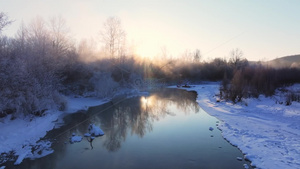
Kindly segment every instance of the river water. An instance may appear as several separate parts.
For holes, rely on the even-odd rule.
[[[221,132],[217,129],[218,121],[217,119],[209,115],[199,107],[196,101],[197,93],[174,89],[161,89],[153,92],[148,96],[135,97],[127,99],[116,99],[103,105],[91,108],[86,112],[77,113],[68,115],[64,117],[65,125],[57,129],[50,131],[44,139],[53,141],[52,147],[55,152],[43,158],[33,160],[27,159],[22,162],[20,166],[15,166],[8,164],[6,168],[35,169],[97,169],[104,168],[110,169],[119,168],[129,169],[165,168],[180,169],[184,168],[219,169],[242,169],[244,164],[251,165],[246,161],[240,161],[236,159],[244,155],[235,147],[231,145],[221,136]],[[70,144],[69,140],[73,133],[83,136],[88,130],[89,124],[94,124],[102,129],[106,135],[97,137],[92,141],[84,136],[82,142]],[[211,126],[214,130],[208,130]]]

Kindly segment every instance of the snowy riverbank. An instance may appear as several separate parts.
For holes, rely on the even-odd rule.
[[[108,101],[109,100],[102,100],[95,98],[74,98],[68,97],[68,106],[66,110],[62,112],[58,111],[48,111],[45,116],[39,117],[34,117],[18,118],[14,120],[10,120],[10,116],[0,119],[0,154],[4,154],[0,160],[0,164],[8,159],[6,157],[13,154],[18,157],[15,162],[16,165],[22,162],[23,158],[36,158],[41,157],[53,152],[51,148],[51,142],[47,141],[38,141],[46,135],[48,131],[52,130],[55,126],[55,124],[60,117],[64,113],[73,113],[80,110],[87,110],[88,107],[100,105]],[[31,151],[33,147],[39,147],[35,153]]]
[[[219,84],[217,83],[209,83],[211,84],[198,85],[188,89],[196,91],[198,94],[197,102],[206,112],[220,120],[219,129],[222,130],[223,137],[236,146],[245,154],[245,158],[251,160],[253,166],[258,168],[271,169],[278,168],[291,169],[300,168],[300,103],[294,101],[291,106],[286,106],[283,104],[276,104],[276,100],[281,99],[283,94],[277,93],[275,96],[267,98],[261,95],[258,99],[251,98],[246,100],[242,103],[234,104],[225,101],[217,102],[216,94],[218,94]],[[299,85],[294,85],[293,88],[300,88]]]
[[[283,99],[283,94],[278,93],[275,96],[267,98],[261,96],[257,99],[247,99],[242,103],[234,104],[223,101],[217,102],[217,96],[219,87],[219,83],[210,83],[206,84],[198,85],[186,90],[195,90],[198,94],[197,102],[206,112],[220,120],[219,127],[222,131],[223,136],[231,143],[239,148],[245,154],[245,158],[250,160],[255,167],[267,169],[272,168],[282,168],[289,169],[300,168],[300,103],[294,102],[289,107],[282,104],[276,104],[276,100]],[[23,119],[19,118],[14,120],[9,120],[9,117],[0,119],[0,153],[7,153],[9,156],[9,151],[13,151],[18,158],[14,160],[15,164],[21,163],[24,158],[35,158],[43,156],[53,152],[50,141],[39,142],[40,138],[44,137],[48,131],[54,128],[60,116],[64,113],[73,113],[79,110],[86,109],[92,106],[101,105],[109,100],[101,100],[93,98],[68,98],[68,107],[66,111],[62,112],[55,111],[49,112],[44,116],[31,119],[28,117]],[[37,146],[43,149],[37,149],[36,153],[31,152],[32,147]],[[1,164],[5,159],[0,159]],[[300,85],[292,87],[296,87],[300,89]]]

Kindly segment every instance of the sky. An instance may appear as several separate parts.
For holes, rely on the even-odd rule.
[[[167,54],[173,57],[179,57],[187,50],[192,52],[199,48],[202,55],[202,59],[207,60],[219,57],[224,58],[228,58],[231,50],[237,48],[243,51],[245,58],[252,61],[265,61],[284,56],[300,54],[300,0],[294,0],[196,0],[0,0],[0,12],[5,12],[14,22],[3,33],[9,36],[14,36],[22,22],[28,23],[37,16],[43,17],[46,20],[54,16],[61,16],[65,19],[73,37],[78,41],[91,38],[100,39],[99,33],[103,26],[104,21],[111,16],[116,16],[121,19],[123,28],[127,34],[127,43],[135,49],[136,53],[145,57],[150,57],[156,55],[160,55],[163,51],[167,51]]]

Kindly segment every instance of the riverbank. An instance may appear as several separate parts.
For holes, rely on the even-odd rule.
[[[87,110],[89,107],[96,106],[103,104],[109,101],[108,99],[86,98],[82,98],[68,97],[67,100],[68,102],[66,111],[56,111],[50,110],[45,112],[45,116],[39,117],[28,116],[21,118],[17,118],[11,121],[11,115],[4,118],[0,119],[0,152],[1,156],[0,161],[0,165],[8,160],[14,160],[16,165],[21,163],[24,158],[39,158],[47,155],[53,152],[51,148],[51,142],[47,141],[38,141],[42,138],[51,130],[56,127],[58,121],[61,120],[63,115],[69,113],[75,113],[80,110]],[[36,149],[36,151],[32,151],[32,149]]]
[[[196,91],[198,95],[197,101],[201,107],[203,109],[208,113],[221,121],[218,127],[222,132],[223,137],[236,146],[243,152],[245,156],[244,158],[250,160],[252,165],[261,168],[269,169],[274,168],[282,168],[289,169],[300,168],[300,115],[300,103],[294,102],[289,106],[285,106],[285,104],[278,104],[278,100],[282,98],[284,94],[278,91],[273,97],[267,97],[261,96],[257,99],[253,98],[244,100],[242,103],[233,104],[230,102],[219,100],[217,95],[219,92],[219,83],[209,83],[207,84],[193,86],[186,90]],[[289,88],[297,88],[294,90],[300,90],[300,85],[295,85]]]
[[[0,119],[0,167],[5,167],[1,165],[2,164],[9,160],[13,161],[15,165],[19,164],[26,158],[34,159],[43,157],[54,152],[51,147],[51,141],[45,141],[41,140],[48,132],[55,128],[58,128],[64,125],[63,117],[67,115],[67,114],[76,113],[79,111],[86,111],[89,107],[98,106],[108,102],[117,99],[124,98],[128,98],[136,96],[145,95],[150,94],[147,92],[143,92],[136,90],[131,90],[125,89],[120,91],[119,91],[118,95],[116,95],[112,98],[99,99],[95,97],[88,97],[66,96],[67,106],[65,110],[61,111],[49,110],[44,113],[44,116],[38,117],[29,115],[24,117],[18,117],[12,120],[12,115],[9,115]]]

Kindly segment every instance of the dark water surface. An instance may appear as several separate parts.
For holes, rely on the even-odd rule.
[[[238,161],[236,157],[243,157],[242,153],[222,138],[221,133],[216,127],[218,123],[216,118],[209,115],[200,108],[196,102],[196,93],[175,89],[162,89],[152,93],[146,97],[136,97],[128,99],[119,99],[97,107],[90,108],[87,113],[78,113],[69,115],[64,118],[66,125],[48,133],[45,139],[49,139],[53,141],[52,148],[54,149],[54,153],[42,158],[34,160],[25,159],[19,166],[11,166],[7,165],[7,168],[38,169],[98,169],[103,168],[107,169],[120,168],[137,169],[158,168],[165,169],[170,168],[187,169],[191,168],[214,169],[233,169],[244,168],[243,164],[250,162]],[[69,138],[75,133],[82,136],[88,132],[88,127],[91,122],[98,126],[105,132],[105,136],[97,137],[90,143],[85,136],[81,142],[72,144],[69,143]],[[214,127],[213,131],[209,131],[209,127]]]

